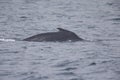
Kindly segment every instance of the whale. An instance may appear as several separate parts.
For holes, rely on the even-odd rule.
[[[52,32],[42,33],[35,35],[32,36],[27,38],[23,39],[23,41],[27,41],[40,42],[46,41],[47,42],[59,42],[70,41],[74,42],[72,41],[81,41],[85,40],[79,37],[78,38],[78,34],[77,36],[74,32],[61,28],[56,28],[59,30],[56,32]]]

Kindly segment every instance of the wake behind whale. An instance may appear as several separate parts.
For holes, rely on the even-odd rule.
[[[28,41],[41,42],[45,41],[48,42],[57,42],[70,41],[83,41],[83,39],[77,36],[74,32],[60,28],[56,28],[60,31],[56,32],[51,32],[38,34],[27,38],[23,39],[23,41]]]
[[[0,42],[14,42],[16,40],[14,39],[6,39],[2,38],[1,37]]]

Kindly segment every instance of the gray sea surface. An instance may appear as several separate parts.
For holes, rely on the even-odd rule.
[[[0,80],[120,80],[120,0],[0,0]],[[62,28],[67,29],[76,33],[80,37],[86,40],[89,40],[89,42],[84,41],[72,42],[35,42],[19,41],[28,37],[39,33],[59,31],[55,28],[59,28],[58,27]]]

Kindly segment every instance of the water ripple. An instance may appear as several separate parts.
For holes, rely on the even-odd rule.
[[[57,75],[68,76],[76,76],[76,74],[72,72],[62,72],[60,73],[55,74]]]

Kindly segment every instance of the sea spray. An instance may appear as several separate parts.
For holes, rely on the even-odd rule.
[[[14,41],[16,40],[12,39],[6,39],[2,38],[4,39],[0,39],[0,41],[7,42],[11,41],[9,42]]]

